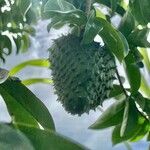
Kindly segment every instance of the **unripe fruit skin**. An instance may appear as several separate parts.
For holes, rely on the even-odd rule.
[[[58,95],[58,99],[69,113],[76,114],[80,115],[86,112],[88,113],[91,109],[95,109],[99,105],[101,105],[104,100],[108,97],[113,83],[115,71],[115,62],[113,58],[109,52],[99,46],[99,44],[94,42],[88,45],[81,45],[81,40],[80,38],[70,34],[71,35],[63,36],[55,40],[53,45],[50,49],[50,59],[53,79],[54,81],[54,86],[56,90],[56,94]]]

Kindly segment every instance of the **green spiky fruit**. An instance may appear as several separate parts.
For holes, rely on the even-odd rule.
[[[58,100],[62,103],[66,110],[72,114],[76,114],[80,115],[85,112],[89,113],[89,110],[94,109],[104,101],[109,95],[112,84],[114,79],[115,69],[115,63],[113,58],[109,52],[101,48],[98,44],[94,42],[88,45],[81,45],[81,40],[80,38],[70,34],[71,35],[63,36],[55,40],[53,45],[50,49],[50,59],[52,66],[51,65],[53,79],[54,81],[54,86],[56,90],[56,94],[58,95]]]

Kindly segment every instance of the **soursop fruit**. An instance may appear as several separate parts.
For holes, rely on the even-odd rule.
[[[99,105],[101,105],[104,100],[108,97],[113,83],[115,71],[115,62],[113,56],[105,49],[101,48],[98,43],[94,42],[88,45],[81,45],[81,38],[71,34],[61,37],[55,40],[53,45],[50,49],[50,59],[53,79],[54,81],[54,86],[56,90],[56,94],[58,95],[58,99],[69,113],[76,114],[80,115],[86,112],[88,113],[91,109],[95,109]]]

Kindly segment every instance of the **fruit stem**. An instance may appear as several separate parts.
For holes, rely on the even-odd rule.
[[[92,0],[86,0],[86,10],[85,11],[87,15],[88,16],[90,12],[92,3]]]
[[[116,74],[119,82],[124,94],[125,94],[126,98],[128,98],[128,95],[125,89],[121,80],[121,78],[117,69],[116,67]]]

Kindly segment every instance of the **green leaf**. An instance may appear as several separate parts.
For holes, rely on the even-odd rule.
[[[122,142],[127,141],[135,142],[141,139],[146,135],[149,130],[149,122],[143,118],[142,123],[137,125],[135,128],[135,129],[134,133],[132,130],[131,133],[125,135],[121,137],[120,135],[121,125],[117,125],[114,129],[112,135],[112,141],[114,145],[115,145]]]
[[[122,122],[122,118],[125,106],[125,100],[121,100],[123,101],[118,101],[113,104],[104,112],[102,114],[99,118],[94,124],[90,126],[90,129],[101,129],[110,127],[116,125],[120,124]]]
[[[99,34],[102,38],[104,42],[113,54],[117,57],[120,62],[125,58],[128,53],[127,43],[124,37],[122,36],[124,35],[120,35],[120,33],[116,31],[110,23],[105,20],[101,18],[97,18],[101,24],[101,25],[103,28],[99,33]]]
[[[23,14],[23,16],[25,20],[25,16],[28,11],[32,5],[32,4],[31,0],[22,0],[18,2],[18,5],[20,9],[22,16]]]
[[[46,68],[50,67],[50,64],[48,60],[46,59],[32,59],[34,60],[29,60],[19,64],[11,69],[9,73],[10,76],[12,76],[16,74],[20,71],[26,67],[30,66],[43,67],[48,67]]]
[[[113,2],[116,0],[95,0],[95,2],[99,3],[106,6],[110,8],[113,8],[113,12],[115,9],[116,12],[122,16],[123,16],[125,12],[124,8],[119,4],[121,3],[116,2],[115,2],[115,4],[111,2]],[[117,7],[116,4],[116,3],[117,3]],[[119,0],[117,0],[117,1],[118,1]]]
[[[6,97],[12,97],[13,100],[15,100],[15,102],[21,105],[26,111],[32,115],[33,119],[34,117],[39,124],[44,128],[50,129],[54,130],[55,129],[54,125],[53,120],[48,110],[40,100],[28,89],[19,81],[16,79],[10,78],[2,84],[0,86],[0,94],[3,96],[4,100],[10,100]],[[13,113],[13,111],[16,111],[16,107],[15,106],[13,107],[13,105],[11,109],[12,109],[11,113]]]
[[[136,142],[140,140],[147,134],[150,129],[149,121],[147,120],[145,120],[143,124],[138,128],[137,133],[129,140],[132,142]]]
[[[0,92],[4,100],[7,107],[9,113],[12,119],[12,123],[16,126],[16,124],[20,123],[23,124],[28,124],[34,126],[39,127],[38,123],[34,117],[20,104],[17,102],[16,101],[12,96],[7,93],[4,89],[0,87]]]
[[[132,52],[130,50],[130,52],[126,58],[125,59],[126,71],[129,82],[131,87],[131,91],[132,93],[136,93],[139,89],[141,84],[141,76],[140,71],[138,67],[135,62],[136,62],[135,58]]]
[[[78,9],[85,11],[86,7],[85,9],[86,5],[86,0],[65,0],[68,1],[70,3],[71,3]],[[93,1],[93,3],[94,3],[94,2]]]
[[[101,24],[95,17],[95,11],[93,11],[95,10],[91,11],[89,18],[86,25],[85,30],[83,37],[82,43],[85,44],[87,44],[93,42],[95,37],[99,32],[102,28]]]
[[[6,35],[0,35],[0,41],[1,39],[0,44],[0,49],[3,50],[5,48],[7,48],[7,52],[3,51],[3,53],[7,54],[5,55],[10,55],[10,54],[12,51],[12,43],[10,37]]]
[[[0,84],[6,81],[9,76],[9,71],[5,69],[1,68],[0,69]]]
[[[3,54],[6,55],[10,55],[12,51],[12,43],[10,37],[6,35],[1,35],[0,33],[0,56],[4,63],[5,61]]]
[[[101,10],[96,7],[95,6],[95,11],[97,19],[98,18],[102,18],[106,20],[106,16],[103,14]]]
[[[129,65],[127,64],[126,68],[127,72],[126,70],[127,74],[131,88],[131,92],[134,93],[135,93],[139,90],[141,82],[141,76],[140,71],[137,65],[133,64]]]
[[[80,26],[78,27],[85,25],[87,20],[87,18],[84,12],[81,11],[76,9],[77,10],[73,10],[65,12],[61,12],[53,11],[54,12],[49,11],[45,12],[43,16],[44,18],[48,19],[52,19],[50,24],[48,28],[48,31],[57,24],[59,23],[63,25],[65,24],[69,24],[77,26]]]
[[[32,84],[42,83],[49,84],[53,83],[53,80],[48,78],[34,78],[30,79],[22,80],[22,83],[27,86],[31,85]]]
[[[138,92],[138,93],[132,95],[139,106],[142,111],[140,112],[143,113],[143,117],[144,116],[148,119],[150,119],[150,99],[143,97],[143,95],[142,94]]]
[[[86,149],[86,148],[71,140],[67,138],[65,138],[57,133],[53,131],[49,130],[41,130],[37,128],[31,127],[20,125],[18,125],[19,129],[29,138],[33,146],[34,146],[36,150],[47,150],[45,149],[49,148],[53,150],[82,150]]]
[[[130,33],[134,30],[135,26],[135,21],[133,16],[128,10],[124,15],[119,26],[119,29],[122,34],[127,38]]]
[[[150,29],[146,27],[147,28],[140,29],[136,29],[129,35],[128,40],[132,45],[140,47],[144,47],[145,48],[150,47],[150,42],[148,42],[148,39],[147,41],[150,31]]]
[[[45,3],[43,18],[47,19],[51,18],[52,20],[53,21],[49,24],[48,29],[48,31],[51,30],[49,29],[59,23],[67,24],[67,23],[79,26],[83,26],[86,22],[87,19],[86,16],[84,12],[80,10],[75,8],[72,4],[67,2],[68,1],[60,0],[48,0],[46,4]]]
[[[150,5],[150,1],[148,0],[141,0],[143,1],[139,0],[130,0],[129,7],[131,12],[135,18],[139,23],[139,24],[146,25],[149,21],[150,23],[150,10],[149,12]]]
[[[118,35],[119,35],[124,45],[124,49],[126,50],[126,56],[129,51],[129,45],[127,40],[123,34],[119,31],[118,30]]]
[[[117,8],[118,0],[110,0],[111,4],[112,15],[113,14],[114,14]]]
[[[111,90],[110,95],[109,93],[109,98],[115,97],[120,95],[124,92],[123,91],[120,85],[118,85],[114,84],[112,89]]]
[[[14,41],[16,46],[16,53],[18,54],[21,48],[21,43],[22,45],[21,38],[22,37],[16,37],[18,38],[13,38]]]
[[[18,150],[34,150],[34,149],[29,140],[18,130],[16,130],[6,125],[2,124],[0,124],[0,149],[3,150],[13,150],[11,149]]]
[[[123,121],[121,125],[116,126],[116,127],[113,132],[112,134],[112,138],[113,144],[117,144],[124,141],[131,140],[138,138],[140,138],[137,136],[141,136],[142,132],[141,134],[141,129],[144,123],[145,123],[145,119],[140,113],[136,107],[134,100],[131,98],[126,101],[126,106],[124,112]]]
[[[49,32],[51,28],[52,28],[57,24],[61,22],[60,19],[61,18],[57,16],[57,17],[51,19],[51,21],[47,26],[47,31]],[[63,22],[61,27],[65,24]]]
[[[64,0],[48,0],[44,7],[44,12],[48,12],[46,11],[50,12],[53,11],[57,12],[55,11],[60,12],[65,12],[76,9],[72,4]]]
[[[131,136],[133,132],[134,132],[139,120],[138,121],[139,117],[138,119],[139,116],[138,115],[139,113],[137,109],[134,101],[132,101],[134,100],[130,98],[126,100],[126,104],[123,117],[123,120],[120,131],[120,135],[121,137],[131,134]],[[134,113],[134,117],[133,115]]]
[[[142,94],[138,92],[139,93],[133,94],[131,95],[135,98],[134,99],[138,105],[139,105],[142,110],[144,110],[146,103],[146,101]]]
[[[121,138],[120,133],[121,125],[117,125],[114,129],[112,133],[112,141],[113,145],[115,145],[124,141],[126,141],[131,137],[124,137],[126,136],[122,137]]]

